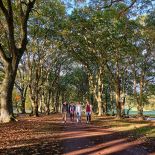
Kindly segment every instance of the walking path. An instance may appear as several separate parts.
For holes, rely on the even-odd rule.
[[[118,132],[114,131],[114,128],[110,128],[107,122],[112,123],[107,118],[102,122],[103,124],[99,126],[94,125],[98,123],[95,121],[91,124],[86,124],[83,120],[82,124],[78,124],[75,122],[67,122],[67,124],[62,124],[62,118],[60,114],[55,114],[47,116],[45,115],[38,117],[31,117],[22,115],[18,118],[19,122],[13,122],[4,124],[0,124],[0,155],[61,155],[100,155],[147,155],[151,155],[155,154],[155,148],[154,150],[155,143],[153,139],[150,141],[150,145],[145,145],[144,139],[133,141],[127,139],[132,131],[126,131]],[[137,139],[136,136],[132,139]],[[154,126],[150,126],[151,128]]]
[[[140,147],[141,142],[139,141],[133,141],[129,142],[127,139],[127,136],[119,133],[109,129],[103,128],[89,124],[84,123],[78,124],[75,122],[70,122],[65,125],[64,131],[62,132],[60,136],[63,143],[63,154],[66,155],[148,155],[147,151],[141,146]]]

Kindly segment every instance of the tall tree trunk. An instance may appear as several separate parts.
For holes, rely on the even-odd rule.
[[[21,103],[22,101],[21,106],[21,113],[24,114],[26,113],[25,108],[25,99],[27,98],[23,97],[22,96]]]
[[[138,98],[136,89],[137,85],[136,76],[135,66],[133,69],[134,75],[134,81],[133,82],[134,86],[133,84],[134,97],[134,104],[136,104],[136,100],[138,105],[139,100],[138,102]]]
[[[43,112],[42,107],[42,96],[41,96],[38,107],[38,110],[41,114]]]
[[[144,79],[144,73],[142,70],[142,74],[140,80],[140,89],[139,100],[137,109],[138,111],[138,116],[143,119],[143,106],[144,108],[143,101],[143,93]]]
[[[95,99],[97,102],[98,112],[98,116],[102,116],[103,114],[103,108],[101,96],[101,91],[100,93],[98,86],[99,88],[99,85],[95,85],[93,89],[93,94],[94,92]]]
[[[116,69],[117,69],[116,73],[115,86],[116,100],[116,104],[117,118],[121,118],[121,110],[120,95],[121,88],[120,83],[120,79],[119,70],[118,61],[116,64]]]
[[[58,110],[59,109],[59,90],[57,90],[57,92],[56,92],[56,99],[55,99],[55,112],[58,113],[59,110]],[[59,88],[58,88],[59,89]]]
[[[138,96],[137,91],[136,89],[137,85],[136,75],[135,64],[133,70],[134,78],[134,99],[136,100],[137,104],[137,109],[139,118],[142,118],[143,120],[143,102],[142,104],[143,100],[142,102],[143,95],[143,91],[144,79],[144,73],[143,71],[140,79],[140,93]]]
[[[115,115],[114,110],[115,109],[114,106],[114,100],[112,88],[110,81],[109,84],[109,88],[110,102],[110,107],[112,116],[114,116]]]
[[[4,1],[0,1],[0,7],[3,19],[6,24],[7,29],[6,34],[6,40],[3,42],[8,42],[8,48],[5,52],[5,48],[3,48],[1,42],[0,45],[0,58],[2,61],[4,66],[5,72],[5,77],[2,84],[1,93],[1,113],[0,120],[3,122],[8,122],[12,120],[14,118],[13,113],[12,97],[12,93],[16,76],[18,65],[21,58],[26,48],[27,42],[27,23],[29,16],[30,13],[34,5],[35,1],[36,0],[29,1],[24,9],[23,8],[22,4],[24,4],[20,1],[19,1],[17,9],[13,9],[13,5],[14,7],[17,4],[10,0],[8,0],[6,5],[4,5]],[[20,22],[19,23],[21,24],[16,27],[21,27],[19,34],[21,40],[17,39],[18,43],[16,41],[14,33],[15,29],[14,28],[15,23],[14,22],[14,17],[15,17],[19,18]],[[14,11],[18,9],[19,13],[16,17],[15,16],[16,12]],[[21,48],[17,48],[17,44]],[[19,7],[21,8],[19,10],[18,6]]]
[[[118,85],[114,86],[117,88],[115,88],[116,92],[116,108],[117,114],[117,118],[121,118],[121,109],[120,96],[120,90]]]
[[[12,98],[12,93],[14,82],[13,77],[14,76],[10,74],[13,74],[12,71],[10,64],[9,65],[9,66],[5,68],[5,75],[4,79],[2,83],[1,90],[1,113],[0,111],[1,115],[1,122],[8,122],[14,117],[13,114]]]
[[[110,100],[111,108],[112,116],[116,115],[115,114],[114,110],[115,108],[114,107],[113,94],[111,91],[110,96]]]
[[[99,116],[103,115],[103,108],[102,95],[103,89],[102,76],[103,72],[102,71],[102,67],[99,68],[97,74],[95,75],[92,74],[90,70],[89,70],[87,66],[85,66],[87,71],[88,78],[89,90],[89,99],[92,93],[94,97],[94,98],[97,102],[98,114]]]
[[[103,114],[103,107],[101,98],[100,94],[101,96],[100,91],[96,96],[96,98],[98,106],[98,116],[102,116]]]
[[[65,95],[63,91],[61,93],[61,103],[64,103],[65,101]]]
[[[103,114],[103,105],[102,98],[103,86],[101,77],[102,73],[102,71],[100,67],[98,73],[96,76],[96,83],[95,87],[96,89],[94,93],[95,93],[95,97],[98,105],[98,116],[102,116]]]
[[[51,99],[53,112],[55,112],[55,93],[53,89],[52,92]]]
[[[106,87],[105,92],[105,101],[103,105],[103,111],[105,115],[108,113],[108,89]]]
[[[38,91],[34,89],[33,91],[31,85],[29,85],[30,92],[30,96],[32,108],[32,115],[36,116],[37,118],[39,116],[38,109],[38,92],[37,94]],[[33,92],[36,91],[36,93]]]
[[[51,96],[51,90],[49,88],[48,93],[48,94],[46,98],[47,104],[46,102],[46,106],[47,110],[46,108],[46,114],[49,115],[50,114],[50,110]]]
[[[17,57],[14,57],[16,58],[12,60],[12,62],[5,64],[4,68],[5,70],[5,75],[4,79],[2,83],[1,90],[1,104],[0,115],[1,113],[0,117],[0,121],[5,123],[6,122],[11,122],[9,121],[14,120],[13,108],[12,99],[12,93],[14,85],[16,75],[19,61]]]
[[[38,101],[36,101],[34,105],[34,109],[33,113],[34,111],[33,115],[37,117],[39,116],[38,109]]]
[[[24,88],[23,89],[21,93],[21,99],[22,107],[21,108],[22,114],[26,113],[25,108],[25,103],[27,91],[28,85]]]
[[[126,86],[127,78],[128,74],[126,68],[125,68],[123,76],[122,84],[122,88],[123,100],[121,101],[122,113],[121,111],[123,117],[124,115],[125,117],[125,109],[126,95]]]
[[[125,102],[126,98],[124,93],[123,100],[121,103],[121,115],[124,116],[125,116]]]

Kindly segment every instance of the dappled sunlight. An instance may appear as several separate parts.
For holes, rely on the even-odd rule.
[[[0,0],[0,155],[79,155],[147,155],[155,152],[155,42],[155,0]]]
[[[106,155],[136,155],[148,155],[147,150],[143,149],[144,143],[143,139],[138,139],[136,134],[134,138],[130,139],[130,133],[135,133],[136,128],[130,129],[129,127],[127,131],[121,131],[116,128],[111,128],[111,126],[104,127],[105,122],[101,122],[100,126],[95,124],[95,120],[89,124],[87,124],[83,121],[82,123],[71,122],[68,120],[67,124],[62,123],[61,116],[59,115],[52,115],[50,116],[45,116],[38,118],[32,118],[32,121],[28,116],[26,119],[22,119],[18,122],[14,124],[10,123],[6,124],[2,124],[0,130],[0,135],[1,139],[0,140],[1,145],[0,148],[0,154],[5,154],[9,153],[16,154],[24,153],[29,154],[36,154],[38,153],[43,154],[43,153],[47,154],[51,154],[80,155],[95,155],[99,154]],[[150,129],[149,124],[147,129],[146,124],[140,124],[139,130],[149,131],[154,131],[152,126]],[[153,147],[151,151],[153,154]]]
[[[129,141],[128,140],[128,136],[126,136],[124,132],[116,132],[113,130],[107,128],[103,128],[93,125],[87,125],[83,123],[84,124],[77,125],[73,123],[72,124],[70,123],[70,124],[65,126],[66,130],[62,133],[60,134],[60,138],[63,142],[64,154],[67,155],[85,155],[90,154],[94,155],[99,154],[104,154],[108,155],[113,154],[126,153],[127,155],[127,153],[132,155],[132,151],[137,151],[142,154],[140,155],[146,154],[146,151],[142,149],[142,151],[138,146],[144,142],[142,141],[137,140]]]
[[[52,115],[52,116],[32,117],[19,117],[19,121],[15,123],[0,124],[0,154],[10,154],[8,153],[15,154],[23,154],[21,153],[30,154],[34,154],[39,152],[41,153],[42,152],[60,154],[61,151],[59,143],[61,143],[56,140],[57,134],[58,131],[59,133],[61,129],[62,131],[62,127],[60,123],[60,119],[59,115]],[[47,151],[42,151],[44,150],[46,150]]]
[[[121,126],[122,125],[118,126],[113,127],[113,129],[117,128],[117,130],[122,131],[126,131],[131,130],[137,128],[145,127],[149,125],[145,124],[136,124],[138,125],[134,124],[128,124]]]
[[[88,128],[81,128],[77,126],[75,129],[78,128],[79,130],[80,131],[75,130],[77,131],[72,130],[74,131],[66,131],[59,134],[61,137],[60,139],[63,140],[67,139],[78,138],[82,137],[82,138],[86,137],[84,138],[90,137],[103,135],[107,135],[113,133],[113,131],[111,131],[103,129],[98,129],[91,127],[93,128],[86,127]]]
[[[143,134],[149,136],[150,133],[151,135],[151,137],[155,137],[154,135],[154,131],[153,129],[155,126],[155,122],[153,121],[139,121],[135,119],[131,118],[133,119],[129,118],[120,120],[116,120],[113,118],[110,119],[110,121],[108,117],[106,121],[106,118],[104,117],[100,117],[100,119],[99,121],[97,116],[96,118],[97,119],[93,122],[97,125],[101,127],[111,128],[109,129],[116,131],[116,130],[119,131],[124,131],[129,132],[133,130],[134,131],[140,132],[137,134]]]
[[[86,146],[84,149],[80,149],[66,153],[64,154],[67,155],[74,155],[87,154],[91,155],[102,154],[106,154],[106,155],[122,151],[123,150],[125,150],[137,145],[141,143],[140,142],[138,143],[139,142],[133,143],[126,143],[126,139],[119,139],[117,140],[113,140],[109,142],[103,143],[89,147],[90,146]]]
[[[38,143],[22,143],[24,144],[19,144],[12,146],[7,146],[6,149],[14,149],[22,147],[29,147],[40,144]]]

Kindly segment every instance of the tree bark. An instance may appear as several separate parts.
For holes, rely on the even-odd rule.
[[[100,82],[98,78],[97,79],[97,84],[94,84],[93,87],[93,94],[95,98],[96,102],[97,100],[97,105],[98,111],[97,109],[98,113],[98,116],[102,116],[103,114],[103,108],[101,96],[101,92],[99,88],[100,86],[99,82],[100,84]]]
[[[33,89],[31,85],[29,85],[29,89],[30,89],[30,99],[31,99],[32,111],[31,113],[32,113],[32,115],[33,115],[37,117],[39,116],[39,113],[38,113],[38,96],[37,93],[38,91],[35,92],[35,89],[34,88]],[[35,93],[34,93],[35,92]]]
[[[121,86],[120,85],[120,79],[119,70],[118,61],[116,64],[117,69],[116,73],[115,86],[116,100],[116,104],[117,118],[121,118],[121,108],[120,95]]]
[[[124,94],[123,101],[121,103],[121,115],[124,116],[125,116],[125,104],[126,98]]]
[[[113,95],[112,91],[110,94],[110,98],[111,110],[112,115],[113,117],[115,115],[114,108],[115,110],[114,106]]]
[[[27,91],[28,85],[24,88],[23,89],[21,93],[21,101],[22,105],[21,110],[22,114],[25,114],[26,113],[25,108],[25,103]]]
[[[7,52],[5,51],[1,44],[0,45],[0,57],[3,63],[5,71],[5,76],[2,84],[1,93],[1,114],[0,118],[2,122],[9,122],[14,119],[13,112],[12,97],[12,93],[16,76],[17,72],[18,65],[21,58],[26,48],[27,42],[27,23],[29,16],[29,14],[31,11],[35,2],[35,0],[30,1],[27,3],[27,7],[24,12],[22,8],[20,10],[21,16],[18,16],[18,17],[21,21],[21,30],[19,35],[21,35],[21,40],[18,42],[19,48],[17,48],[17,44],[15,39],[14,30],[14,18],[15,12],[12,11],[14,11],[12,8],[13,2],[10,0],[7,1],[7,9],[5,5],[4,6],[4,1],[1,0],[0,3],[0,8],[7,26],[7,33],[8,39],[7,37],[8,45],[8,49],[6,50],[10,52]],[[20,6],[23,6],[21,1]]]
[[[102,116],[103,114],[103,105],[102,98],[103,86],[101,77],[102,73],[102,71],[100,67],[97,74],[98,75],[96,75],[94,80],[93,81],[93,76],[89,76],[89,82],[90,80],[89,84],[90,83],[93,90],[94,91],[92,91],[96,101],[97,101],[98,112],[98,116]]]
[[[143,93],[144,79],[144,73],[142,70],[142,74],[140,80],[140,89],[139,100],[137,109],[138,111],[138,116],[141,118],[143,118],[143,106],[144,108],[143,101]]]
[[[9,63],[8,67],[5,68],[5,75],[4,79],[2,83],[1,90],[1,122],[5,122],[3,123],[11,121],[14,116],[13,113],[12,97],[12,92],[14,83],[13,76],[14,76],[10,65]]]
[[[0,118],[1,122],[8,122],[12,120],[14,120],[13,108],[12,99],[12,93],[14,85],[16,74],[19,62],[19,59],[15,58],[17,59],[15,59],[11,62],[10,63],[6,63],[4,67],[5,71],[5,76],[2,83],[1,90],[1,107],[0,112],[1,110],[1,114]]]
[[[59,99],[60,95],[59,88],[57,88],[56,96],[55,103],[55,112],[58,113],[59,109]]]
[[[103,105],[103,112],[106,116],[108,112],[108,88],[106,88],[105,91],[105,101]]]
[[[117,84],[115,90],[116,88],[116,106],[117,114],[117,118],[121,118],[121,108],[120,97],[120,93],[119,86]]]
[[[51,114],[50,113],[50,109],[51,97],[51,90],[49,88],[48,92],[47,105],[46,104],[47,108],[47,115]]]

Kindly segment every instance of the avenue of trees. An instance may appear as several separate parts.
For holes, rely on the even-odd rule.
[[[144,105],[155,109],[155,74],[155,14],[154,1],[144,0],[133,0],[129,1],[121,0],[104,0],[98,1],[94,0],[86,1],[41,0],[1,0],[0,3],[0,122],[9,122],[15,119],[14,112],[25,113],[30,109],[31,115],[39,116],[39,113],[61,112],[61,105],[64,101],[71,102],[80,101],[84,105],[87,98],[93,106],[93,111],[100,116],[104,114],[115,114],[119,118],[124,117],[129,111],[132,107],[136,107],[140,118],[143,118]],[[128,112],[124,110],[127,108]]]

